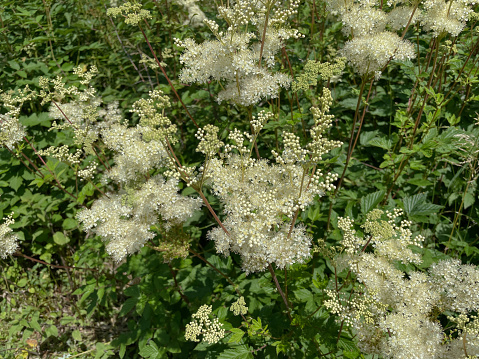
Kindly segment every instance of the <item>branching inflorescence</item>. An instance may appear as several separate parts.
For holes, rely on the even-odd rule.
[[[284,45],[284,41],[289,39],[303,37],[298,31],[287,26],[287,19],[296,12],[300,1],[294,0],[285,8],[277,1],[271,1],[264,2],[239,0],[229,7],[218,6],[219,17],[225,21],[228,26],[225,31],[220,31],[219,25],[211,20],[204,20],[217,39],[198,44],[192,39],[176,40],[177,45],[186,49],[180,57],[180,62],[185,65],[180,76],[180,80],[186,83],[205,83],[212,80],[225,83],[223,89],[218,95],[218,102],[228,101],[245,106],[255,104],[267,97],[274,98],[278,96],[280,88],[289,88],[292,79],[286,74],[271,71],[276,64],[275,55]]]
[[[311,239],[303,225],[295,223],[298,212],[311,205],[316,195],[321,196],[334,188],[333,182],[337,178],[336,174],[322,172],[316,167],[323,155],[332,149],[340,146],[341,142],[329,140],[323,136],[332,124],[332,116],[327,114],[332,100],[330,92],[325,88],[320,99],[321,107],[311,109],[315,123],[311,131],[312,140],[303,149],[298,138],[293,132],[283,132],[284,149],[281,154],[272,151],[275,160],[273,164],[264,159],[251,158],[252,148],[260,131],[270,114],[262,112],[250,121],[255,133],[242,133],[237,130],[230,133],[229,140],[233,143],[226,146],[222,158],[214,158],[207,162],[205,167],[214,192],[223,202],[227,216],[222,225],[227,229],[218,227],[210,231],[208,235],[210,239],[215,241],[217,251],[226,255],[231,251],[241,255],[243,262],[243,268],[247,273],[265,270],[268,265],[273,263],[282,268],[297,262],[301,262],[310,256]],[[244,145],[245,140],[250,140],[250,148]]]
[[[473,11],[472,6],[477,3],[476,0],[453,1],[435,0],[405,2],[401,1],[387,1],[387,6],[383,6],[383,2],[364,0],[357,1],[327,0],[327,6],[331,14],[339,16],[343,25],[343,32],[351,38],[340,52],[343,56],[347,58],[354,70],[362,76],[373,74],[378,80],[382,70],[390,60],[408,60],[415,57],[414,45],[404,38],[407,28],[415,24],[420,24],[425,31],[432,31],[434,38],[448,33],[456,37],[464,28],[469,16]],[[400,30],[404,30],[401,37],[395,33]]]
[[[380,210],[374,210],[367,215],[366,222],[363,226],[365,236],[358,236],[353,228],[353,221],[348,218],[340,218],[337,225],[345,232],[342,243],[345,251],[343,259],[360,284],[355,290],[357,295],[345,294],[332,290],[326,291],[331,298],[325,304],[333,314],[337,315],[340,321],[356,330],[358,347],[365,353],[380,354],[390,358],[464,358],[468,355],[473,358],[479,354],[479,326],[475,314],[479,308],[479,294],[476,289],[479,282],[479,270],[475,266],[461,265],[460,261],[451,259],[440,261],[429,268],[428,273],[412,271],[406,274],[397,264],[421,264],[421,256],[410,249],[411,245],[417,246],[425,239],[420,236],[413,238],[410,228],[411,222],[404,220],[398,222],[401,211],[386,212],[387,219],[382,219],[384,213]],[[437,318],[446,313],[450,321],[458,325],[447,334]],[[367,246],[373,247],[372,252],[366,251]]]

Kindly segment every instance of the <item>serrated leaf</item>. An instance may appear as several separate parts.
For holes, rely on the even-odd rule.
[[[119,313],[118,314],[119,317],[123,316],[130,312],[136,305],[138,302],[138,298],[136,297],[131,297],[133,298],[128,298],[124,303]]]
[[[249,359],[254,358],[253,355],[250,350],[246,345],[242,345],[236,347],[232,349],[227,349],[221,353],[216,357],[219,359]]]
[[[436,212],[444,206],[437,205],[430,203],[426,203],[427,196],[424,192],[413,196],[404,198],[403,201],[404,206],[404,210],[408,215],[412,216],[429,215],[427,214],[438,213]]]
[[[231,331],[233,333],[228,342],[229,343],[236,343],[240,342],[243,337],[245,333],[243,330],[236,328],[232,328]]]
[[[366,214],[376,207],[384,198],[386,192],[383,190],[381,190],[367,195],[360,200],[361,212],[364,214]]]
[[[368,142],[368,145],[382,148],[387,150],[391,149],[392,145],[392,141],[383,137],[375,137]]]
[[[155,342],[151,341],[150,340],[149,345],[148,345],[142,348],[142,350],[138,353],[144,358],[155,359],[160,358],[162,354],[159,349]]]
[[[313,293],[307,289],[304,288],[296,291],[294,291],[294,293],[295,297],[302,302],[306,302],[312,299],[313,297]]]
[[[471,193],[467,192],[466,191],[464,198],[464,209],[466,209],[470,207],[475,202],[475,198]]]

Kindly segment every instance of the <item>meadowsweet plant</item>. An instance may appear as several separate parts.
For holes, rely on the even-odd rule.
[[[368,214],[365,222],[362,226],[365,235],[359,235],[354,228],[354,222],[348,218],[340,218],[338,224],[344,234],[343,241],[344,255],[342,259],[356,279],[356,284],[350,293],[327,290],[330,299],[324,303],[330,311],[338,316],[338,320],[357,332],[356,343],[363,352],[393,358],[427,357],[432,358],[460,358],[473,357],[479,354],[478,349],[479,340],[475,323],[477,311],[479,307],[479,296],[475,288],[479,278],[478,268],[471,265],[463,265],[456,259],[443,260],[432,265],[427,272],[413,271],[404,272],[398,264],[421,264],[421,257],[412,250],[425,239],[420,236],[413,237],[410,228],[411,222],[398,219],[403,212],[397,209],[392,212],[374,210]],[[446,319],[450,322],[445,327],[439,319]]]
[[[476,112],[479,38],[475,0],[378,1],[374,0],[279,1],[234,0],[224,1],[164,0],[75,2],[80,14],[64,11],[70,0],[59,2],[43,1],[40,13],[30,0],[10,12],[0,9],[0,64],[4,66],[0,121],[0,215],[0,260],[2,268],[12,254],[21,261],[35,261],[27,277],[12,281],[17,269],[2,271],[0,306],[0,343],[23,341],[17,348],[28,348],[27,336],[46,339],[38,348],[49,354],[67,350],[74,356],[96,352],[96,357],[279,358],[463,358],[479,357],[477,238],[477,189],[478,141]],[[46,322],[36,305],[13,308],[17,299],[37,294],[30,278],[39,266],[51,266],[55,293],[68,292],[68,316]],[[103,337],[84,345],[85,332],[67,326],[72,317],[79,322],[102,326]],[[20,19],[34,19],[45,35],[30,38],[41,30],[29,28],[22,43],[11,35],[25,26]],[[74,343],[79,349],[50,349],[56,342]],[[88,35],[63,30],[71,25],[88,27]],[[7,27],[14,19],[20,24],[10,31]]]
[[[375,1],[333,1],[327,1],[327,7],[332,14],[339,16],[343,25],[343,32],[351,38],[340,52],[349,62],[356,72],[362,76],[372,74],[379,80],[381,72],[391,60],[410,60],[417,56],[413,43],[404,39],[408,27],[417,23],[426,31],[432,31],[434,37],[440,37],[448,33],[456,37],[465,27],[476,1],[451,1],[447,3],[445,1],[403,2],[389,1],[385,4]],[[401,37],[396,34],[397,30],[403,32]]]

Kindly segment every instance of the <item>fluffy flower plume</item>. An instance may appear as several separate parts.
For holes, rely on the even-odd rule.
[[[357,295],[337,293],[332,290],[326,291],[331,298],[324,304],[347,325],[355,329],[357,336],[357,345],[364,353],[379,354],[387,358],[431,358],[436,359],[465,358],[465,352],[473,358],[479,354],[479,329],[476,316],[469,314],[477,312],[479,308],[479,295],[476,289],[479,278],[479,271],[475,266],[463,265],[457,260],[444,260],[432,265],[427,273],[413,271],[406,274],[396,266],[398,262],[420,264],[420,256],[411,250],[410,245],[417,245],[424,239],[420,236],[413,238],[410,229],[411,222],[404,220],[397,222],[402,211],[386,212],[387,220],[382,219],[385,214],[379,210],[374,210],[367,215],[367,221],[363,226],[365,236],[358,236],[353,228],[353,221],[347,218],[339,218],[338,225],[344,232],[343,244],[345,251],[345,260],[361,285],[356,288]],[[444,329],[438,319],[438,315],[448,312],[450,322],[458,324],[453,328]],[[368,244],[374,249],[371,253],[364,250]]]
[[[0,91],[0,105],[8,110],[5,114],[0,114],[0,146],[3,146],[12,149],[16,143],[21,142],[26,135],[24,127],[19,121],[19,116],[23,103],[31,100],[37,96],[36,92],[32,91],[27,85],[24,89],[12,90],[5,92]]]
[[[101,236],[103,240],[107,242],[106,250],[115,260],[119,261],[142,248],[146,241],[155,237],[155,233],[150,231],[153,226],[163,227],[167,230],[175,225],[180,224],[190,217],[201,205],[201,200],[178,195],[177,180],[173,179],[165,182],[160,175],[152,178],[138,189],[112,194],[95,201],[91,208],[82,210],[77,217],[83,225],[85,230],[93,229],[95,234]]]
[[[311,131],[312,140],[305,148],[301,147],[298,137],[289,132],[283,133],[284,141],[284,149],[281,154],[273,152],[276,163],[270,163],[264,159],[251,159],[252,147],[261,128],[270,116],[263,113],[252,120],[254,135],[234,131],[230,133],[229,140],[233,143],[225,145],[225,152],[221,159],[213,158],[207,162],[205,175],[210,179],[214,193],[219,197],[224,206],[227,217],[222,223],[228,233],[220,226],[208,232],[208,237],[214,241],[218,252],[228,255],[231,251],[241,255],[243,270],[248,273],[265,270],[268,265],[273,263],[280,268],[303,261],[310,256],[311,238],[302,224],[295,224],[295,219],[299,211],[308,207],[316,196],[323,196],[326,192],[335,188],[333,184],[338,175],[311,169],[322,159],[324,154],[341,145],[339,141],[331,141],[324,137],[324,133],[332,126],[332,116],[327,114],[332,100],[330,92],[324,88],[324,93],[320,100],[320,107],[312,109],[315,125]],[[246,139],[251,142],[249,147],[244,144]]]
[[[210,20],[204,20],[217,39],[198,44],[192,39],[176,40],[176,44],[185,49],[179,60],[185,66],[180,75],[180,80],[187,83],[205,83],[212,80],[225,82],[224,89],[218,95],[218,102],[227,101],[246,106],[256,103],[266,97],[277,98],[280,88],[289,88],[291,77],[281,73],[272,73],[271,70],[275,63],[274,55],[284,46],[284,40],[301,37],[297,30],[291,29],[286,26],[287,19],[296,12],[300,1],[294,0],[285,8],[277,2],[269,7],[264,4],[241,0],[230,7],[218,7],[220,15],[229,25],[226,31],[220,31],[218,24]],[[269,12],[265,35],[265,40],[261,50],[261,45],[267,12]],[[246,32],[242,29],[246,27],[256,29],[256,32]],[[261,61],[266,67],[258,66]]]
[[[12,232],[12,230],[9,226],[15,223],[12,217],[13,214],[3,218],[4,223],[0,225],[0,258],[5,259],[9,255],[15,253],[18,248],[18,236]]]

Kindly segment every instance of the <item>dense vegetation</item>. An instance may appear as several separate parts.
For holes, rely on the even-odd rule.
[[[473,1],[366,2],[300,1],[235,2],[146,0],[124,6],[118,1],[96,0],[0,1],[0,211],[4,219],[0,231],[0,357],[9,358],[319,358],[470,358],[479,356],[478,273],[479,204],[476,184],[479,174],[479,32],[477,6]]]

